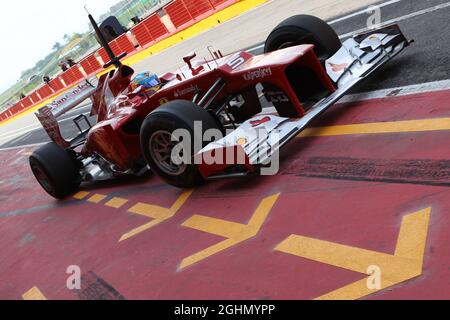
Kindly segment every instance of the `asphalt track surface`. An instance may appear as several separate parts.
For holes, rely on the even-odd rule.
[[[442,0],[430,0],[424,1],[404,0],[389,4],[380,8],[381,12],[382,23],[387,21],[401,19],[399,23],[402,30],[409,39],[415,40],[414,44],[392,62],[383,67],[373,76],[354,89],[351,93],[358,93],[430,82],[448,79],[450,72],[450,25],[448,21],[450,14],[450,2]],[[365,28],[367,25],[368,13],[360,14],[347,18],[353,13],[349,13],[342,17],[336,17],[328,21],[344,19],[331,24],[340,36]],[[8,148],[43,143],[49,140],[43,129],[37,128],[19,136],[12,135],[10,140],[2,144],[0,148]],[[82,113],[89,114],[91,105],[87,104],[66,115],[61,119],[61,129],[64,136],[70,138],[76,136],[77,130],[71,119]],[[263,50],[261,42],[242,49],[255,54],[261,54]],[[95,124],[95,118],[90,118],[91,122]]]
[[[274,176],[212,181],[194,190],[179,190],[150,175],[141,178],[129,177],[110,181],[82,184],[81,191],[62,201],[55,201],[42,190],[30,173],[28,158],[36,147],[22,147],[28,141],[16,142],[20,147],[1,151],[0,164],[0,258],[0,299],[79,299],[83,300],[154,299],[166,300],[221,299],[271,300],[326,299],[449,299],[450,271],[449,267],[450,155],[448,136],[450,129],[450,80],[426,87],[422,84],[447,79],[448,8],[442,8],[400,22],[405,33],[417,42],[354,92],[369,92],[363,100],[339,103],[318,119],[281,153],[280,173]],[[384,21],[416,13],[445,2],[424,1],[400,8],[398,2],[390,1]],[[336,23],[335,27],[341,35],[364,27],[366,17],[356,16]],[[67,288],[68,266],[80,267],[82,290]],[[67,115],[63,128],[65,134],[71,134],[70,119],[80,112],[89,112],[87,105]],[[392,88],[417,83],[415,94],[411,88],[399,90]],[[374,288],[371,279],[378,274],[381,287]],[[27,139],[36,138],[36,133],[30,132]]]

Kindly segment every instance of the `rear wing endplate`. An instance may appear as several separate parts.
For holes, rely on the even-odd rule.
[[[55,98],[51,103],[39,109],[35,114],[52,141],[64,148],[68,148],[71,144],[64,139],[59,128],[58,119],[65,114],[78,106],[94,94],[99,80],[95,77],[92,77],[80,83],[75,87],[71,88],[68,92]]]

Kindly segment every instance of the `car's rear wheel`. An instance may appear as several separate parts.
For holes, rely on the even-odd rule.
[[[336,53],[340,49],[342,45],[340,40],[333,28],[324,21],[316,17],[308,15],[296,15],[287,19],[275,28],[269,36],[265,44],[265,52],[267,53],[293,46],[304,44],[311,44],[315,45],[315,51],[318,57],[321,61],[325,61]]]
[[[200,107],[190,101],[180,100],[176,100],[168,103],[158,109],[149,115],[144,122],[141,131],[141,149],[153,172],[169,184],[179,188],[192,188],[202,184],[204,180],[199,171],[196,165],[193,157],[209,142],[203,142],[203,136],[205,132],[211,129],[221,131],[220,124],[212,114]],[[184,141],[180,139],[175,139],[174,132],[181,129],[189,136],[189,141]],[[176,154],[181,157],[174,158],[174,148],[183,144],[182,152]],[[195,122],[201,123],[201,130],[195,130]],[[187,158],[190,161],[180,161]],[[185,156],[183,152],[190,153]]]
[[[63,199],[75,192],[79,188],[81,181],[78,165],[70,153],[54,143],[49,143],[36,150],[29,159],[30,166],[33,173],[38,182],[41,186],[48,194],[57,199]]]

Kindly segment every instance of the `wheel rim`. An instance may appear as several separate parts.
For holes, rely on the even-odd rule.
[[[289,42],[284,42],[280,45],[279,46],[278,48],[279,50],[294,46],[295,44],[295,42],[291,42],[293,41]]]
[[[172,141],[172,134],[166,131],[161,130],[154,133],[151,137],[149,143],[149,148],[150,154],[152,158],[160,170],[169,175],[174,176],[178,176],[184,173],[187,169],[187,165],[185,164],[178,165],[173,162],[172,154],[173,148],[180,142]]]
[[[34,174],[37,180],[40,184],[49,194],[53,194],[54,193],[54,189],[51,183],[50,179],[42,168],[38,165],[34,164],[32,167],[33,174]]]
[[[315,52],[319,59],[326,59],[326,53],[320,45],[318,45],[312,35],[309,34],[295,40],[286,40],[282,42],[277,46],[277,50],[285,49],[294,46],[304,44],[314,44],[315,46]]]

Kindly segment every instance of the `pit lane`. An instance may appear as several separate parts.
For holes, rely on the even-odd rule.
[[[409,18],[400,22],[403,32],[411,39],[417,40],[414,44],[392,62],[380,69],[372,78],[356,87],[351,93],[360,93],[383,89],[394,88],[417,84],[426,83],[448,79],[450,72],[450,58],[448,54],[450,50],[450,26],[447,22],[450,11],[450,7],[445,7],[441,9]],[[48,141],[48,137],[34,118],[30,115],[32,119],[26,122],[20,127],[10,126],[9,130],[0,127],[0,149],[42,143]],[[425,9],[432,9],[450,2],[441,0],[417,1],[404,0],[397,2],[387,1],[388,5],[380,7],[382,21],[387,21],[417,13]],[[349,13],[341,17],[329,19],[330,22],[337,21],[331,24],[338,34],[343,35],[366,27],[368,14],[356,9],[357,15],[351,16],[355,13]],[[63,122],[61,127],[64,136],[71,137],[76,135],[76,128],[70,120],[74,116],[74,112],[62,118]],[[254,54],[259,54],[263,53],[262,43],[257,43],[243,48]],[[147,62],[141,62],[136,67],[138,72],[152,68],[151,64],[155,57],[150,57]],[[91,106],[87,105],[75,111],[81,113],[88,114]],[[219,32],[212,29],[209,33]],[[91,122],[95,122],[95,118],[91,118]],[[195,50],[190,47],[185,50]],[[426,72],[423,71],[426,65]]]
[[[213,182],[197,190],[181,191],[168,186],[155,177],[148,177],[87,185],[71,199],[57,203],[42,192],[29,173],[27,158],[34,148],[22,147],[0,151],[0,232],[3,245],[0,263],[0,297],[6,299],[30,298],[71,299],[312,299],[320,298],[379,299],[448,299],[450,251],[448,247],[450,172],[448,138],[450,128],[449,89],[403,96],[391,96],[337,105],[283,151],[281,172],[278,176]],[[406,75],[401,59],[391,64],[356,91],[363,92],[366,85],[378,88],[417,83],[414,77],[404,82]],[[412,73],[425,74],[427,82],[437,80],[448,65],[435,66],[440,72],[423,72],[426,67],[414,63],[415,59],[426,59],[430,53],[416,43],[410,50],[419,50],[411,57]],[[66,289],[67,267],[75,265],[81,267],[83,288],[79,292]],[[366,290],[369,266],[381,266],[382,290]],[[397,67],[403,71],[387,77],[386,72]],[[439,12],[434,12],[432,20],[439,23]],[[441,61],[447,59],[441,50]],[[87,105],[82,111],[89,112]]]

